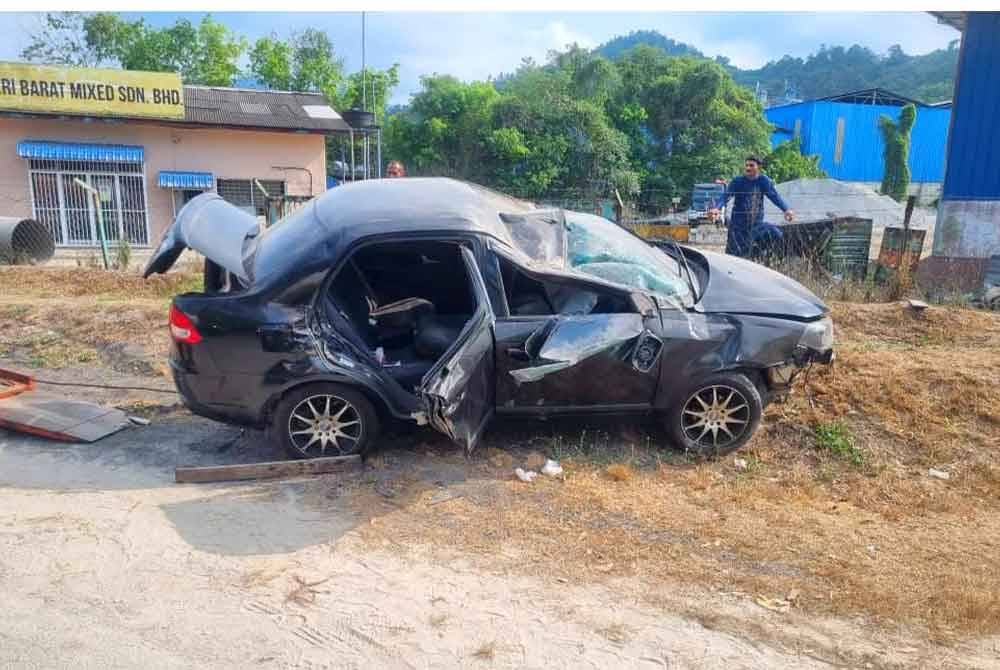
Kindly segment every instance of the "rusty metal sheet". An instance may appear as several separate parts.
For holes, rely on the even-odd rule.
[[[34,389],[34,382],[31,377],[11,371],[0,369],[0,399],[6,398]]]
[[[0,427],[57,440],[72,442],[93,442],[116,432],[130,425],[127,415],[119,409],[103,407],[92,403],[65,399],[57,395],[35,390],[31,377],[0,369]]]
[[[885,227],[878,262],[879,267],[892,270],[900,269],[905,263],[911,276],[915,271],[922,252],[926,231],[921,229],[913,229],[907,230],[897,227]]]

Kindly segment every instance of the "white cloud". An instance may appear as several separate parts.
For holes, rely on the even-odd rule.
[[[403,104],[418,87],[419,76],[432,73],[448,73],[465,80],[480,80],[516,69],[523,58],[528,57],[544,63],[550,50],[561,50],[573,42],[587,48],[596,47],[599,41],[584,31],[576,29],[564,20],[543,20],[532,14],[425,14],[420,16],[419,29],[413,30],[415,15],[386,15],[380,18],[380,27],[388,33],[382,36],[398,47],[400,54],[393,57],[401,63],[401,84],[392,102]]]
[[[575,43],[584,48],[594,48],[598,43],[588,35],[570,28],[564,21],[554,21],[545,25],[542,29],[534,31],[538,37],[538,41],[547,44],[548,48],[562,50],[568,45]]]

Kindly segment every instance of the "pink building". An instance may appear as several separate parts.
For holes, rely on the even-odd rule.
[[[175,120],[73,115],[59,112],[0,111],[0,216],[31,216],[49,225],[61,253],[99,245],[96,206],[76,180],[81,180],[100,192],[101,214],[109,244],[124,239],[141,254],[143,249],[155,245],[181,205],[201,192],[212,191],[270,223],[294,206],[326,189],[325,135],[352,132],[347,123],[331,108],[321,94],[183,86],[184,118]]]

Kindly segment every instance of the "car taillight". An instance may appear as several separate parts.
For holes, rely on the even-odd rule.
[[[169,325],[171,334],[176,341],[190,344],[194,344],[200,342],[202,337],[189,317],[181,311],[175,305],[171,305],[169,315]]]

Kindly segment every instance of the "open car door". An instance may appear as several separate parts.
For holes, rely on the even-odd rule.
[[[463,329],[459,337],[423,378],[419,394],[426,408],[428,420],[431,425],[470,451],[474,448],[484,428],[494,413],[494,348],[492,331],[494,319],[485,284],[471,251],[466,247],[461,247],[462,256],[472,283],[477,305],[475,313]]]

